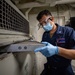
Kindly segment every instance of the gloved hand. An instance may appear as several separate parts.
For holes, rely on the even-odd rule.
[[[58,47],[57,46],[53,46],[53,45],[47,42],[43,42],[41,43],[46,45],[46,46],[39,48],[35,49],[34,52],[41,52],[44,56],[49,57],[53,55],[58,54],[59,50],[58,52]]]

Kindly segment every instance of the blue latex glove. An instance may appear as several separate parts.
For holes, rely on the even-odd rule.
[[[41,52],[44,56],[48,57],[52,56],[56,54],[58,54],[58,47],[57,46],[53,46],[53,45],[47,42],[43,42],[41,43],[46,45],[46,46],[39,48],[35,49],[34,52]]]

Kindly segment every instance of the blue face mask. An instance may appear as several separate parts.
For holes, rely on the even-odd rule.
[[[43,28],[45,31],[49,31],[52,30],[53,26],[54,25],[52,25],[48,22],[47,24],[43,26]]]

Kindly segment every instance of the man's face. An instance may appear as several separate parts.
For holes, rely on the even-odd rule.
[[[42,27],[48,23],[49,21],[51,25],[52,23],[52,17],[48,15],[49,16],[43,15],[41,19],[39,21],[40,26],[42,26]]]

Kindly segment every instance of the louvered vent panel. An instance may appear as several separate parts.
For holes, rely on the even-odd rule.
[[[17,31],[29,34],[29,25],[28,21],[24,18],[12,7],[4,0],[0,0],[0,29],[4,29],[9,30]]]

